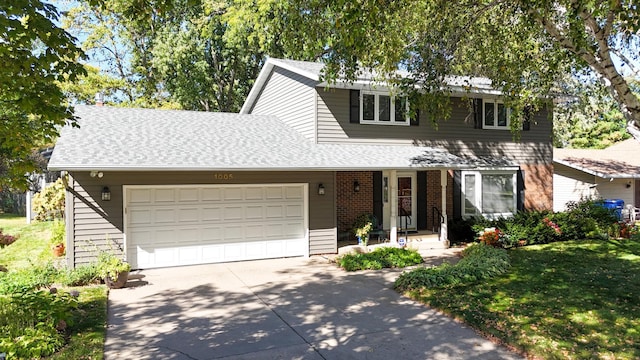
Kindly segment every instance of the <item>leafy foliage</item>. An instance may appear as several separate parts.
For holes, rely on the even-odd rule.
[[[33,211],[35,214],[35,219],[43,221],[46,220],[62,219],[64,215],[65,199],[65,191],[66,191],[63,178],[59,178],[56,182],[46,187],[34,195],[33,200]]]
[[[68,326],[72,324],[72,312],[77,306],[76,299],[68,293],[59,291],[55,287],[47,290],[26,290],[0,296],[0,336],[0,346],[10,358],[38,358],[51,355],[61,348],[65,343],[64,336]]]
[[[402,273],[394,283],[394,288],[399,291],[403,292],[425,288],[439,287],[466,284],[480,281],[504,274],[510,269],[510,261],[507,252],[503,249],[496,248],[485,244],[473,244],[463,250],[463,257],[459,262],[454,265],[446,263],[436,267],[429,268],[423,267]]]
[[[390,267],[400,268],[419,264],[423,262],[422,258],[416,250],[391,247],[380,247],[368,253],[347,254],[337,259],[338,265],[348,271],[366,270],[369,269],[378,270],[384,268],[392,268]]]
[[[142,3],[130,0],[109,1],[111,2],[85,1],[76,4],[65,19],[64,27],[73,32],[89,34],[83,42],[83,47],[94,61],[104,65],[100,78],[91,73],[86,79],[85,87],[97,90],[102,86],[110,102],[128,106],[180,108],[190,110],[219,111],[235,112],[239,110],[255,79],[263,62],[263,54],[258,48],[248,43],[246,34],[232,38],[226,33],[229,27],[225,16],[228,2],[188,1],[150,2]],[[74,94],[83,94],[89,92],[84,88],[75,87]],[[88,103],[92,100],[87,96],[82,96]]]
[[[3,40],[0,46],[0,133],[0,187],[27,189],[27,174],[35,169],[34,159],[30,158],[33,147],[50,141],[57,136],[59,127],[72,117],[72,109],[66,105],[64,95],[57,83],[65,78],[73,82],[78,75],[84,73],[83,67],[76,62],[84,54],[74,45],[74,38],[53,23],[58,20],[59,13],[53,5],[38,0],[0,1],[0,36]]]
[[[528,105],[535,110],[543,105],[542,99],[556,87],[556,80],[563,75],[585,70],[606,82],[613,98],[618,102],[626,119],[640,124],[640,101],[630,92],[627,80],[616,70],[611,57],[616,57],[632,70],[639,56],[636,49],[640,40],[638,15],[633,2],[579,2],[564,0],[520,1],[468,1],[354,2],[346,0],[294,1],[270,0],[237,0],[229,10],[231,33],[245,34],[246,28],[258,30],[250,33],[250,41],[260,46],[266,53],[301,59],[321,59],[327,63],[324,77],[329,83],[344,75],[351,82],[363,71],[373,70],[378,80],[400,86],[410,94],[418,83],[425,91],[422,97],[433,121],[446,118],[448,110],[440,100],[446,96],[445,78],[449,75],[469,75],[486,76],[505,94],[507,106],[512,107],[511,124],[514,131],[520,128]],[[399,66],[412,76],[403,79],[396,71]]]

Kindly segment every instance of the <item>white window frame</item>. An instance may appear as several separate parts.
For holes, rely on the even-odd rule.
[[[486,218],[492,219],[502,217],[508,217],[513,216],[515,211],[517,211],[517,197],[518,193],[517,184],[517,170],[476,170],[468,171],[466,170],[461,172],[461,188],[462,192],[461,201],[461,213],[462,217],[466,218],[481,215]],[[513,212],[493,213],[486,213],[482,211],[483,209],[482,198],[483,200],[482,177],[485,175],[512,175],[512,183],[513,195],[512,206]],[[464,192],[466,188],[466,175],[474,175],[475,185],[474,183],[475,196],[473,200],[476,209],[479,209],[480,213],[466,213],[465,208],[465,202],[468,198]]]
[[[360,124],[390,125],[401,126],[410,126],[409,105],[408,99],[406,103],[406,118],[402,121],[395,121],[395,101],[396,97],[387,92],[361,90],[359,100],[360,105],[359,108],[359,116]],[[379,116],[380,96],[386,96],[390,97],[390,117],[389,121],[383,121],[379,120]],[[364,120],[363,116],[364,114],[364,95],[374,95],[374,120]]]
[[[485,129],[510,130],[510,125],[511,109],[505,106],[506,114],[506,125],[498,125],[498,105],[504,105],[504,102],[496,99],[483,99],[482,104],[482,128]],[[488,125],[485,118],[486,112],[486,106],[487,102],[494,105],[494,125]]]

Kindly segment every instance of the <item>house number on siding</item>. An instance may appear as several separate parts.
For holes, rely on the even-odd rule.
[[[229,173],[215,173],[214,175],[214,179],[217,180],[232,180],[233,178],[233,174]]]

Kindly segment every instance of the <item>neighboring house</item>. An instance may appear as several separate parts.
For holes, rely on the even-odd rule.
[[[448,219],[477,215],[494,216],[509,215],[520,209],[552,209],[552,124],[547,110],[534,114],[523,130],[519,141],[514,141],[500,96],[482,79],[451,78],[452,104],[451,118],[440,122],[437,131],[420,112],[412,119],[405,115],[405,100],[390,96],[390,91],[364,78],[354,83],[327,84],[320,81],[321,63],[268,59],[239,114],[80,106],[75,109],[81,127],[64,129],[48,167],[69,172],[67,207],[69,262],[72,266],[92,260],[96,248],[117,245],[134,268],[145,268],[337,252],[338,235],[348,232],[355,218],[365,212],[375,214],[391,241],[396,241],[399,228],[416,231],[437,230],[446,241]]]
[[[554,175],[553,179],[554,193],[554,211],[563,211],[568,201],[578,201],[582,199],[622,199],[626,206],[640,207],[640,150],[640,143],[634,139],[628,139],[604,149],[554,149]]]

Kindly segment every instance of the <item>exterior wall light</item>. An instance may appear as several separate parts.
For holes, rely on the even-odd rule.
[[[318,195],[325,195],[325,188],[323,184],[321,182],[318,186]]]
[[[354,192],[359,192],[360,190],[360,185],[358,181],[354,181],[353,186]]]
[[[104,201],[110,201],[111,199],[111,193],[109,187],[105,186],[106,187],[103,187],[101,194],[101,199]]]

